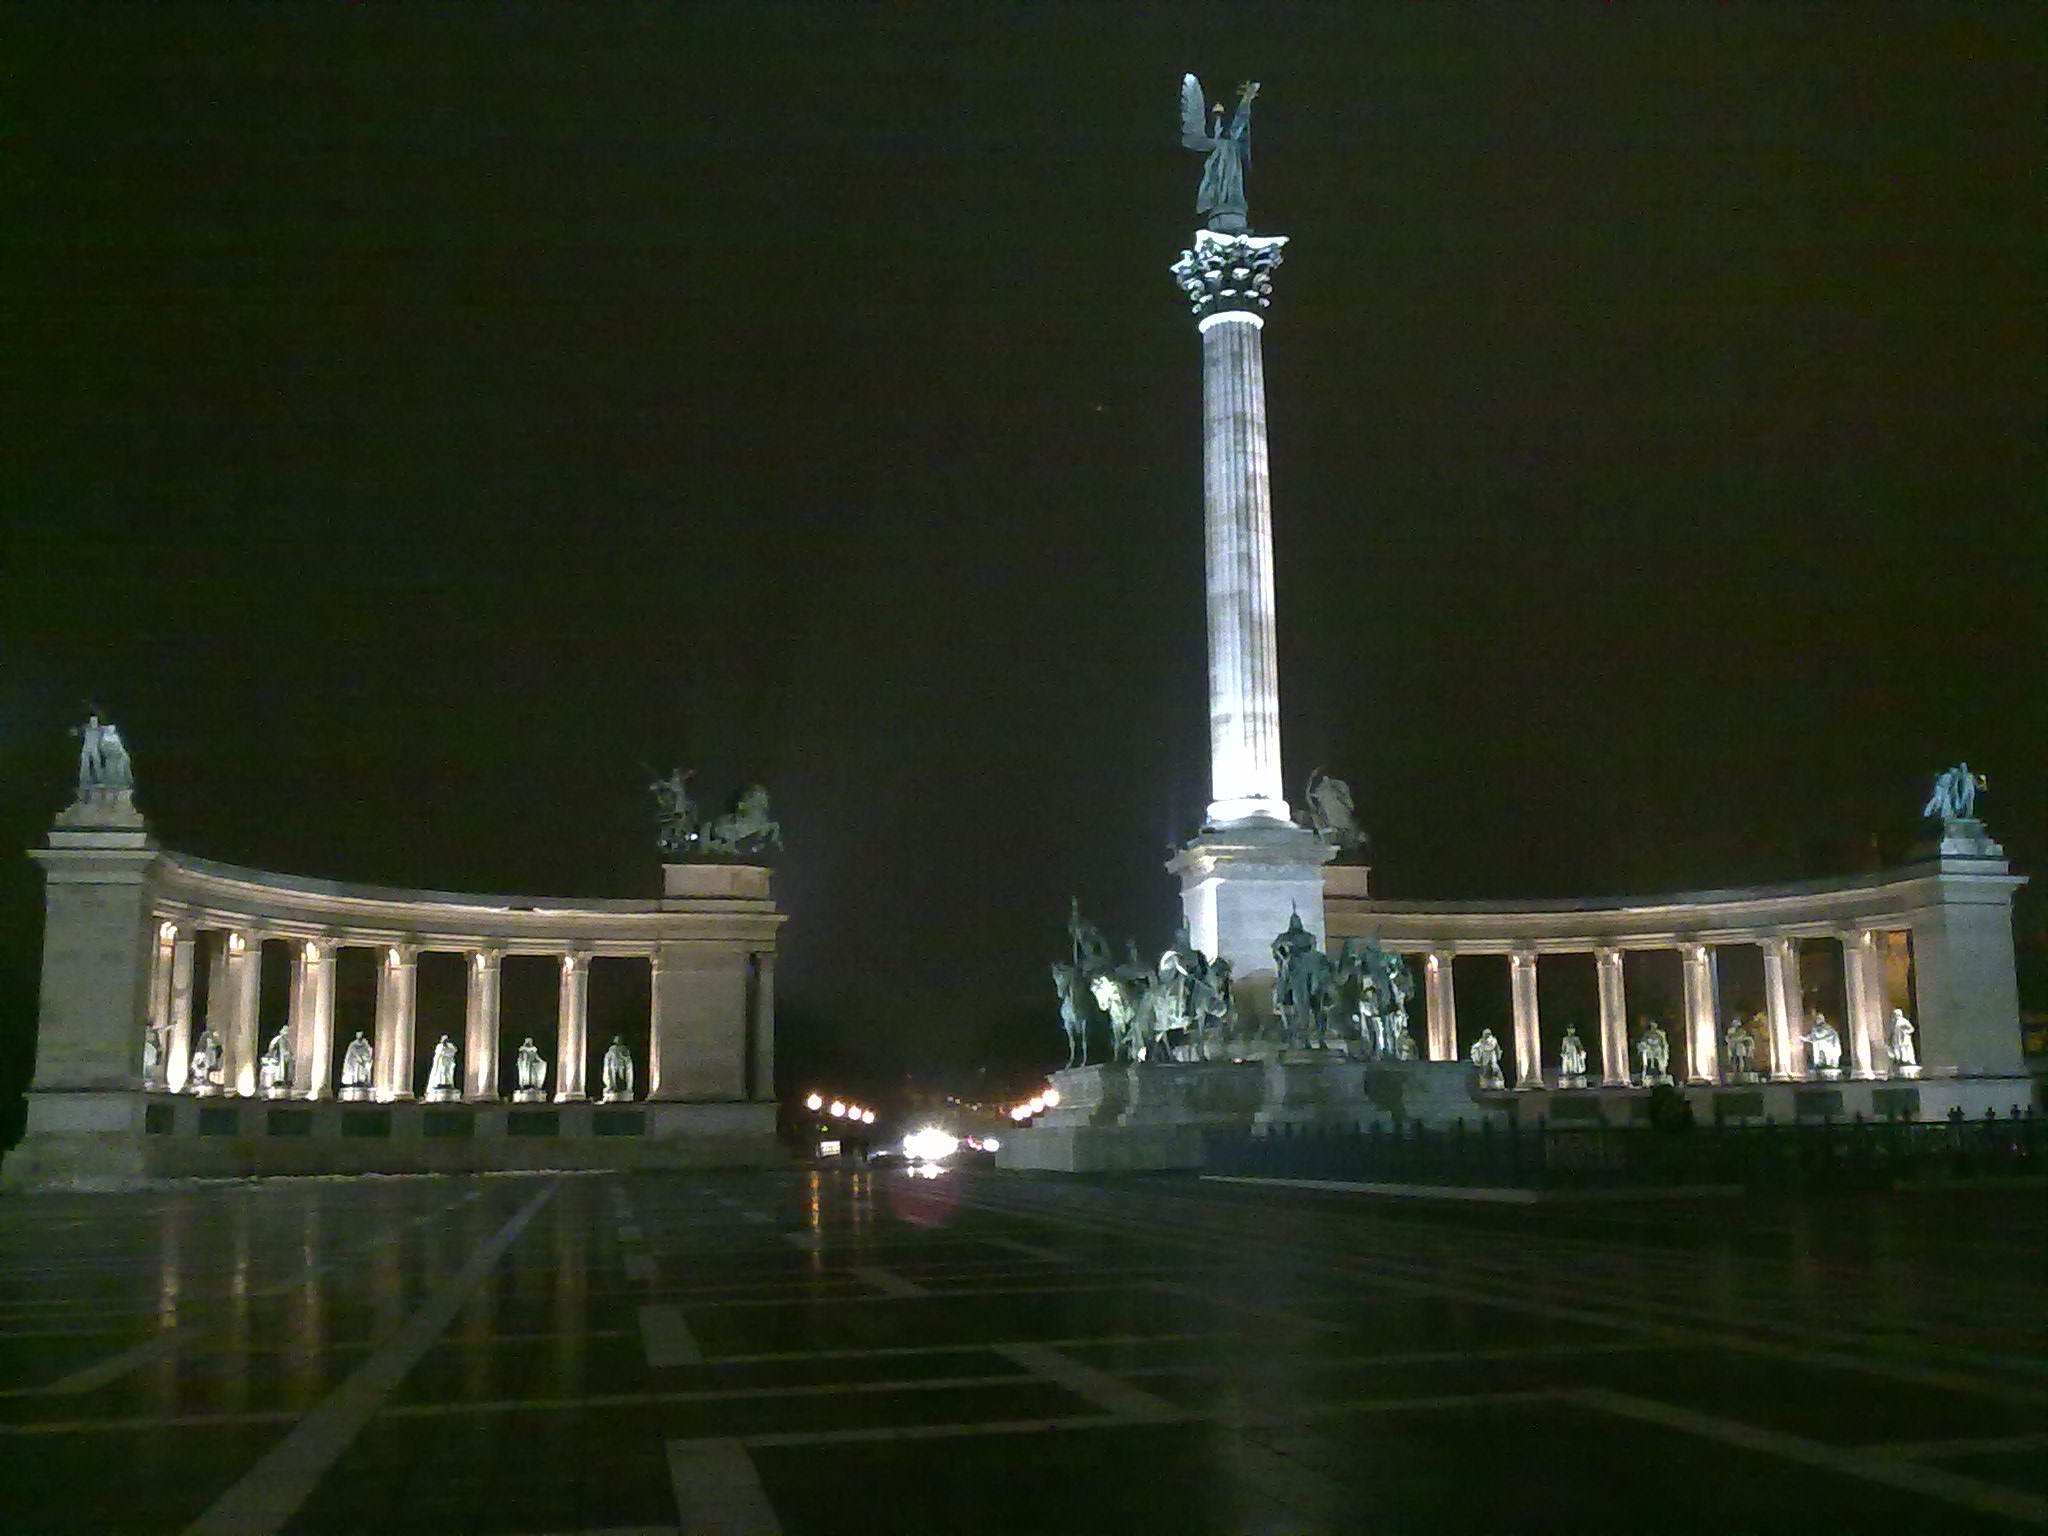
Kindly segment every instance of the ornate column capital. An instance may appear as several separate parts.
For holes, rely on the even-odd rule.
[[[1188,299],[1196,319],[1204,322],[1223,314],[1245,314],[1255,319],[1270,305],[1272,273],[1281,263],[1288,236],[1225,235],[1206,228],[1195,233],[1193,248],[1185,250],[1169,270]]]

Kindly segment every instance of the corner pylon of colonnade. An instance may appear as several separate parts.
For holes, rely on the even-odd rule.
[[[652,900],[580,900],[371,888],[222,865],[161,849],[128,788],[89,787],[54,821],[45,846],[30,851],[46,877],[46,918],[35,1064],[24,1140],[0,1162],[0,1184],[13,1187],[117,1187],[157,1175],[759,1163],[775,1154],[774,963],[782,922],[764,865],[665,864],[663,896]],[[554,1056],[545,1089],[516,1092],[516,1062],[500,1055],[499,968],[508,956],[547,956],[561,967]],[[624,1057],[630,1072],[595,1073],[590,1060],[609,1044],[588,1038],[590,965],[610,958],[645,964],[650,1002],[644,1061]],[[360,1022],[367,1059],[353,1081],[336,1071],[337,1023],[337,960],[349,948],[376,956],[375,1016]],[[465,958],[465,1018],[424,1031],[417,1009],[419,957],[440,951]],[[289,945],[287,1024],[267,1043],[259,1037],[264,943]],[[449,1088],[415,1101],[416,1070],[436,1049],[426,1033],[453,1035],[460,1069]],[[193,1017],[203,961],[205,1008]]]

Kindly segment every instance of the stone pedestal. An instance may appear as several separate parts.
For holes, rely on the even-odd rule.
[[[1502,1112],[1473,1098],[1471,1070],[1462,1063],[1363,1063],[1324,1052],[1287,1052],[1258,1062],[1112,1065],[1069,1069],[1052,1075],[1062,1101],[1030,1127],[1004,1137],[997,1158],[1000,1167],[1077,1173],[1197,1168],[1204,1162],[1204,1134],[1286,1134],[1455,1124],[1506,1123]]]
[[[659,945],[654,959],[652,1021],[645,1097],[651,1101],[770,1101],[773,1097],[772,946],[737,936],[730,940],[669,942]],[[664,865],[664,910],[697,910],[740,918],[772,918],[771,871],[765,866],[705,863]]]
[[[141,1177],[140,1136],[143,1037],[149,1022],[152,931],[146,904],[146,880],[158,852],[129,790],[92,790],[56,818],[45,848],[31,850],[46,882],[46,918],[36,1059],[23,1142],[0,1162],[0,1184],[29,1187],[103,1187]]]
[[[1270,1018],[1276,974],[1271,945],[1297,912],[1320,948],[1326,941],[1322,868],[1334,851],[1313,833],[1287,822],[1257,819],[1226,829],[1205,829],[1166,865],[1181,880],[1183,911],[1194,946],[1208,956],[1230,961],[1239,1014],[1251,1028]]]

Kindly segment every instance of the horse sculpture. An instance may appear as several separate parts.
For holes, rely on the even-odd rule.
[[[704,831],[704,844],[709,851],[730,856],[738,856],[782,848],[779,822],[769,816],[769,793],[763,786],[753,785],[740,795],[734,810],[714,820]]]

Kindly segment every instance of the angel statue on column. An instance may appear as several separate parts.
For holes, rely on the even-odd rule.
[[[1242,234],[1248,231],[1248,210],[1244,188],[1244,173],[1250,158],[1249,131],[1251,104],[1260,89],[1258,81],[1240,84],[1237,107],[1226,128],[1223,107],[1217,103],[1205,116],[1203,91],[1197,78],[1191,72],[1183,76],[1181,106],[1183,147],[1207,153],[1197,201],[1197,213],[1204,227],[1225,234]]]

